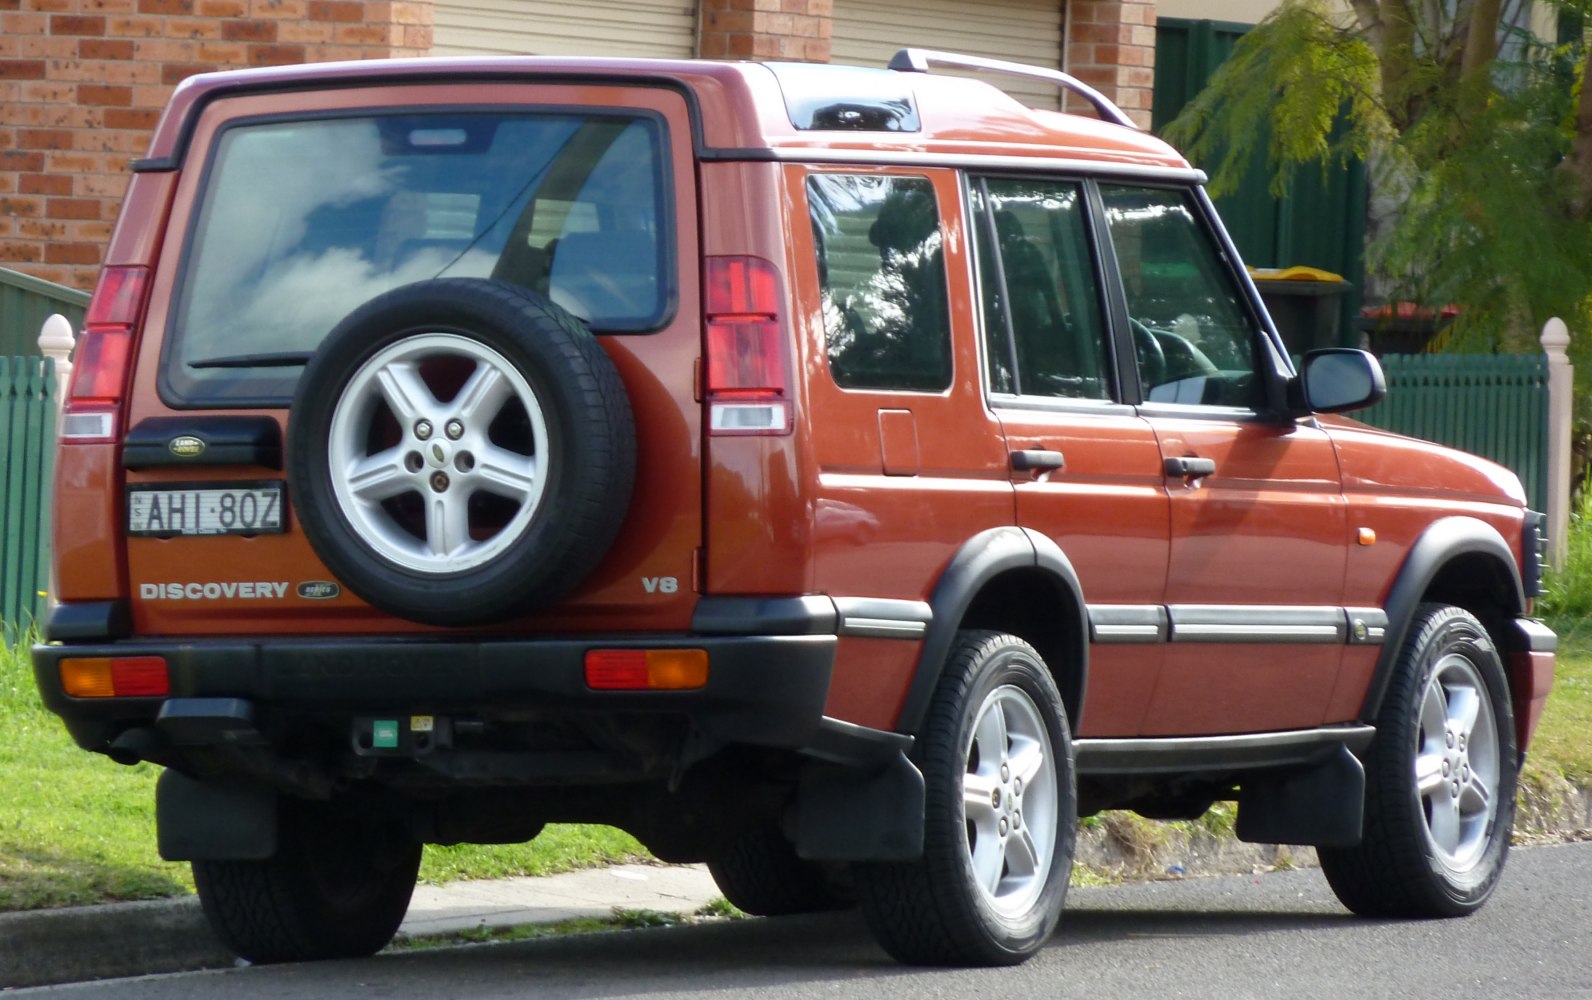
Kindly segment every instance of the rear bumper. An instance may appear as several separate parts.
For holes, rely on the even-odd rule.
[[[167,703],[191,699],[238,699],[257,706],[275,718],[499,712],[522,710],[684,716],[698,733],[721,741],[800,750],[832,746],[839,723],[823,718],[837,640],[834,635],[721,636],[673,635],[581,638],[380,641],[347,637],[310,640],[264,639],[181,641],[126,641],[33,647],[35,676],[45,705],[62,718],[76,741],[86,749],[104,750],[119,732],[134,726],[156,726]],[[701,648],[709,653],[709,679],[702,688],[683,691],[597,691],[586,686],[583,660],[588,649]],[[58,663],[67,657],[160,656],[168,663],[171,690],[166,697],[76,698],[62,690]]]

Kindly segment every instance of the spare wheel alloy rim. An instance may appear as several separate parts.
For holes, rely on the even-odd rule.
[[[544,492],[549,441],[544,414],[527,380],[503,355],[475,339],[451,333],[433,332],[404,337],[379,351],[354,371],[335,407],[329,431],[329,474],[339,509],[361,539],[385,559],[402,568],[428,574],[449,574],[476,568],[494,560],[522,536],[536,514]],[[453,375],[439,380],[438,368]]]
[[[1042,892],[1049,876],[1058,830],[1059,806],[1051,740],[1037,705],[1023,689],[1008,684],[992,690],[978,709],[966,749],[963,783],[963,809],[969,857],[974,880],[989,905],[1003,917],[1016,918],[1028,913]]]

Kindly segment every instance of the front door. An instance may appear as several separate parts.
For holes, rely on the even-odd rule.
[[[1101,184],[1101,201],[1121,280],[1144,402],[1138,411],[1155,431],[1171,514],[1171,545],[1165,597],[1170,626],[1165,661],[1142,728],[1145,736],[1256,732],[1321,725],[1343,656],[1346,623],[1341,607],[1347,528],[1335,451],[1328,437],[1312,423],[1281,417],[1282,362],[1237,280],[1234,257],[1225,249],[1202,202],[1188,189]]]

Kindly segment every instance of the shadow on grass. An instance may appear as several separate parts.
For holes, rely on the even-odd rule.
[[[67,855],[41,847],[23,847],[13,843],[0,843],[0,912],[54,908],[112,902],[158,899],[188,895],[192,890],[185,880],[186,867],[174,863],[133,864]]]

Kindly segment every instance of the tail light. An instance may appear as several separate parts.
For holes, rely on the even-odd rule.
[[[710,435],[785,435],[792,430],[791,375],[787,339],[781,314],[779,273],[771,262],[750,256],[723,256],[707,258],[705,272],[706,389]]]
[[[681,690],[701,688],[708,682],[709,660],[705,649],[683,649],[659,649],[589,650],[585,656],[585,670],[587,685],[594,690]]]
[[[60,661],[58,669],[63,691],[70,696],[82,698],[166,696],[170,689],[168,670],[165,660],[159,657],[119,657],[115,658],[67,658]]]
[[[143,315],[149,284],[149,268],[140,266],[113,266],[103,269],[89,305],[77,351],[61,423],[60,438],[80,442],[115,441],[119,414],[126,394],[134,332]]]

